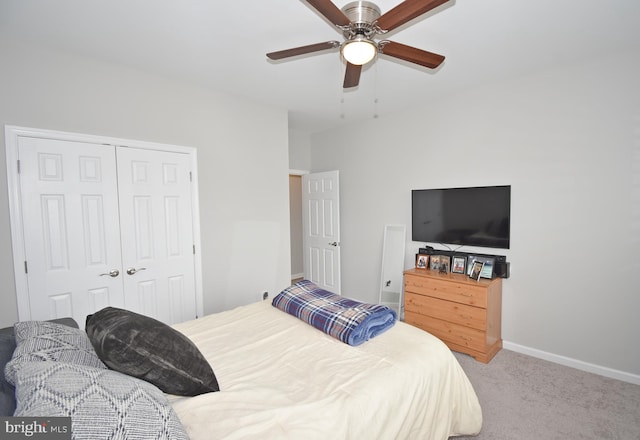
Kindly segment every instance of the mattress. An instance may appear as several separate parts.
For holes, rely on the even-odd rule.
[[[391,329],[359,346],[350,346],[263,301],[172,326],[192,340],[210,363],[217,377],[221,391],[192,397],[169,396],[171,403],[192,440],[219,439],[344,439],[385,438],[438,440],[457,435],[472,435],[481,431],[482,411],[472,385],[450,350],[438,339],[430,334],[399,321]]]

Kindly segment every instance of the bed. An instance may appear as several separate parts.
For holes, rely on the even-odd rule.
[[[481,430],[482,416],[477,397],[468,379],[450,350],[434,336],[402,322],[397,322],[390,330],[356,347],[350,346],[271,306],[270,302],[264,301],[173,326],[192,340],[211,363],[222,391],[183,398],[172,397],[170,401],[191,439],[345,439],[384,438],[438,440],[457,435],[473,435]]]
[[[20,342],[5,372],[15,385],[19,404],[15,415],[72,416],[75,438],[128,438],[170,438],[198,440],[221,439],[345,439],[382,438],[436,440],[458,435],[475,435],[482,426],[482,412],[476,395],[466,375],[448,348],[434,336],[402,322],[397,322],[384,332],[356,346],[350,345],[263,301],[172,326],[160,325],[186,341],[214,374],[216,392],[207,392],[191,397],[163,393],[148,381],[114,370],[102,351],[104,344],[96,341],[96,334],[91,315],[87,321],[86,331],[48,323],[24,323],[29,331],[43,327],[56,334],[43,336],[57,345],[43,354],[31,352],[42,350],[42,336],[29,348],[29,339]],[[176,345],[161,344],[156,341],[146,346],[159,352],[147,354],[145,358],[195,359],[186,346]],[[154,321],[127,311],[118,311],[134,317],[133,326],[139,326],[140,319]],[[148,371],[143,358],[133,363]],[[115,435],[104,435],[110,423]],[[112,348],[111,355],[120,354],[122,350]],[[115,309],[107,308],[93,316],[100,315]]]

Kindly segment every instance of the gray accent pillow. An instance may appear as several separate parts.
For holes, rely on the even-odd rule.
[[[8,383],[5,378],[4,373],[6,364],[10,361],[16,347],[15,335],[13,326],[0,329],[0,416],[12,416],[15,410],[15,389],[12,384]],[[53,322],[61,323],[74,328],[78,328],[77,323],[71,318],[61,318],[53,320]]]
[[[129,440],[167,439],[189,440],[177,415],[162,392],[154,386],[141,380],[110,370],[59,362],[39,362],[24,362],[18,365],[15,372],[17,408],[14,416],[27,417],[36,416],[63,417],[71,417],[72,431],[74,440],[124,439]]]
[[[5,377],[8,382],[15,385],[15,372],[16,366],[23,362],[36,361],[55,361],[71,363],[92,367],[105,369],[107,368],[96,354],[90,341],[83,330],[56,323],[44,321],[24,321],[14,324],[16,346],[11,361],[5,366]]]
[[[215,375],[210,365],[192,341],[180,332],[155,319],[126,310],[111,307],[107,307],[87,317],[86,332],[98,356],[109,368],[152,383],[166,393],[184,396],[194,396],[205,393],[219,391],[219,386]]]
[[[8,327],[6,328],[0,329],[0,416],[12,416],[15,409],[15,390],[12,384],[7,382],[4,375],[4,368],[11,358],[16,346],[13,327]]]

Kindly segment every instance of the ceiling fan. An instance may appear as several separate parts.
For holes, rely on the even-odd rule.
[[[267,57],[272,60],[277,60],[340,47],[341,52],[347,63],[343,87],[347,88],[356,87],[359,83],[362,66],[373,60],[377,53],[400,59],[429,68],[436,68],[445,60],[444,56],[387,40],[374,41],[374,37],[388,32],[450,0],[406,0],[382,15],[379,7],[370,1],[356,1],[349,3],[340,9],[330,0],[305,0],[342,32],[345,39],[342,43],[338,41],[329,41],[268,53]]]

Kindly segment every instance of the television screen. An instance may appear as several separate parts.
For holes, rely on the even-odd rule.
[[[412,241],[424,242],[509,249],[510,245],[510,205],[511,185],[499,186],[412,190]]]

